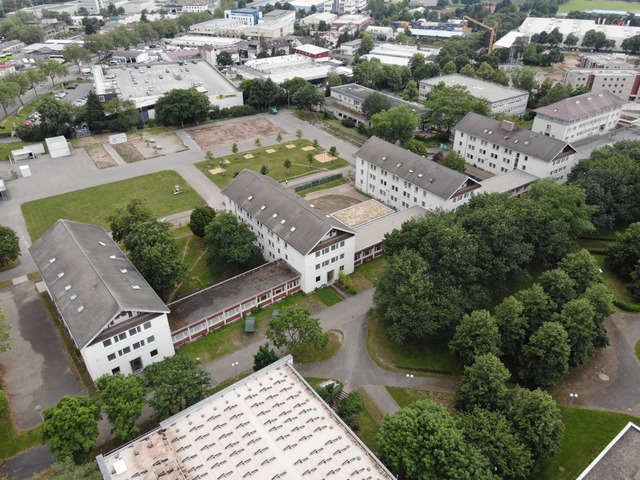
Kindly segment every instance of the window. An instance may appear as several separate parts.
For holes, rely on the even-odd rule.
[[[129,330],[129,336],[132,336],[140,332],[141,330],[141,329],[140,325]]]
[[[155,349],[150,352],[150,355],[152,358],[157,356],[158,355],[158,351],[159,350]]]
[[[317,283],[321,281],[321,276],[317,276],[315,280],[316,282]]]
[[[136,350],[144,346],[145,345],[145,341],[143,340],[140,341],[133,344],[133,349]]]
[[[115,367],[117,368],[112,369],[112,374],[115,375],[119,373],[120,373],[120,367]]]
[[[147,343],[154,343],[155,341],[155,336],[152,335],[147,338]]]
[[[126,332],[124,332],[119,335],[118,334],[118,339],[121,340],[123,340],[127,338],[127,336]]]
[[[116,355],[117,354],[113,353],[107,356],[108,361],[112,361],[116,359]]]
[[[143,324],[144,329],[146,330],[151,328],[151,322],[147,322]]]
[[[103,345],[105,348],[110,346],[111,344],[112,346],[112,342],[111,339],[106,339],[108,340],[103,341]]]

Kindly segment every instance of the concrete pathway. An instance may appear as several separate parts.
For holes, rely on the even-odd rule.
[[[377,406],[384,415],[393,414],[400,410],[400,408],[388,391],[384,385],[365,385],[363,388],[375,402]]]
[[[107,153],[111,156],[118,166],[119,165],[124,165],[127,163],[114,148],[111,144],[107,143],[106,142],[103,146],[103,147]]]
[[[178,130],[174,133],[181,139],[183,143],[190,151],[194,151],[199,152],[202,150],[198,144],[187,134],[185,130]]]

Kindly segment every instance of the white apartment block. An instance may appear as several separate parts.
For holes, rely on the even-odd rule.
[[[256,235],[259,248],[267,261],[282,259],[301,274],[301,289],[307,293],[337,280],[340,272],[350,274],[354,271],[355,232],[341,222],[317,208],[284,186],[268,177],[249,170],[244,170],[222,191],[225,209],[236,215],[239,220],[247,224]]]
[[[327,0],[324,5],[324,11],[336,13],[340,15],[345,14],[354,14],[366,11],[367,7],[367,0]]]
[[[360,190],[396,210],[403,210],[416,206],[429,210],[441,209],[446,210],[453,210],[462,205],[475,195],[481,193],[481,184],[466,175],[432,161],[374,136],[369,139],[356,153],[356,187]]]
[[[592,92],[608,91],[624,101],[637,101],[640,87],[640,70],[618,70],[596,69],[574,69],[565,71],[563,83],[570,85],[575,89],[581,87],[586,87]]]
[[[495,114],[499,113],[503,113],[511,115],[521,116],[525,113],[529,95],[527,91],[505,86],[495,83],[479,79],[458,74],[454,74],[424,79],[420,81],[419,90],[419,97],[420,101],[424,101],[429,93],[441,82],[446,86],[463,85],[474,98],[487,100],[490,105],[491,112]]]
[[[616,127],[622,111],[622,106],[625,102],[612,93],[605,91],[592,92],[566,99],[534,110],[536,114],[532,127],[532,131],[567,142],[575,142],[596,135],[604,134]]]
[[[168,308],[102,227],[65,220],[60,220],[38,239],[29,249],[46,285],[47,290],[75,344],[82,356],[88,371],[94,381],[103,375],[121,373],[125,375],[139,373],[148,365],[174,355],[174,348],[167,316]]]
[[[103,0],[78,0],[77,5],[78,9],[82,8],[84,7],[90,15],[95,15],[99,14],[99,13],[102,8],[107,8]]]
[[[568,174],[577,161],[575,149],[563,140],[555,139],[516,126],[511,122],[497,120],[470,112],[456,125],[453,148],[463,157],[467,163],[497,175],[501,175],[518,169],[540,178],[552,178],[559,182],[565,182]]]

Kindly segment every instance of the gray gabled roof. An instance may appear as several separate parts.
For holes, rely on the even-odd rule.
[[[617,108],[625,104],[623,100],[606,90],[595,92],[591,92],[561,100],[555,103],[538,108],[533,111],[537,114],[541,114],[556,119],[570,121],[582,118],[615,108]]]
[[[455,126],[455,130],[496,144],[547,162],[551,162],[559,156],[575,153],[575,149],[568,143],[548,136],[515,126],[510,122],[505,122],[480,115],[471,111]]]
[[[373,136],[355,153],[356,157],[360,158],[420,187],[429,192],[445,200],[449,199],[462,189],[466,189],[475,186],[480,188],[480,184],[466,175],[402,148],[377,137]]]
[[[28,249],[31,254],[48,288],[53,300],[61,314],[78,348],[83,348],[104,329],[115,316],[124,311],[144,313],[169,313],[168,308],[102,227],[60,219]]]
[[[267,176],[245,169],[226,187],[221,192],[228,197],[299,252],[305,256],[334,228],[354,235],[354,231],[333,217],[314,207],[298,195]]]

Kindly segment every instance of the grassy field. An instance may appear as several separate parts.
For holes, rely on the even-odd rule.
[[[367,349],[373,360],[383,368],[394,371],[402,371],[406,370],[430,372],[437,373],[456,374],[460,373],[460,368],[455,358],[449,353],[447,343],[438,340],[428,341],[413,344],[407,343],[397,346],[386,337],[383,326],[374,316],[370,314],[368,323],[367,338]]]
[[[638,3],[609,0],[604,1],[602,0],[570,0],[566,3],[560,4],[558,8],[558,13],[567,13],[571,11],[582,11],[598,9],[611,10],[619,10],[624,12],[631,11],[640,12],[640,7]]]
[[[324,305],[329,306],[335,305],[341,301],[341,299],[330,287],[326,287],[318,290],[314,293],[317,297]]]
[[[32,113],[38,109],[44,98],[50,97],[54,96],[51,94],[46,94],[32,102],[28,104],[17,113],[11,115],[5,118],[0,124],[0,128],[8,130],[12,130],[14,127],[14,123],[16,127],[23,121],[27,119]],[[40,89],[44,87],[37,87]]]
[[[354,273],[363,277],[373,284],[375,285],[385,272],[388,263],[386,258],[384,257],[379,257],[371,261],[365,263],[357,267],[356,268]]]
[[[605,263],[605,255],[599,255],[593,254],[594,259],[603,272],[602,274],[605,283],[617,298],[629,303],[635,303],[635,300],[628,290],[627,290],[625,282],[616,274],[607,267]]]
[[[4,397],[2,390],[0,388],[0,461],[7,459],[20,452],[30,449],[43,443],[41,439],[40,427],[36,427],[28,431],[18,434],[15,430],[10,418],[8,402]]]
[[[315,160],[310,165],[307,159],[307,153],[318,154],[326,151],[320,147],[309,152],[303,151],[302,148],[313,145],[309,140],[293,141],[295,148],[289,149],[283,144],[259,148],[238,154],[236,158],[233,154],[224,157],[229,163],[225,174],[220,173],[215,175],[211,174],[209,170],[219,168],[222,158],[216,158],[211,164],[207,160],[194,164],[219,187],[223,188],[233,180],[233,174],[244,169],[250,169],[259,172],[264,164],[269,169],[268,176],[278,181],[299,177],[322,170],[330,170],[350,165],[346,160],[339,159],[329,163],[321,163]],[[288,172],[284,165],[285,158],[291,160],[292,165]],[[246,154],[252,154],[253,158],[245,159]],[[265,152],[269,149],[277,150],[270,154]]]
[[[560,407],[565,425],[565,432],[558,455],[550,459],[542,461],[540,470],[534,477],[538,480],[568,480],[576,478],[630,420],[640,426],[640,419],[623,414],[574,408]]]
[[[376,436],[382,421],[383,415],[371,398],[363,388],[360,388],[356,390],[362,399],[364,407],[359,415],[359,429],[357,433],[358,437],[366,444],[369,449],[375,453],[378,447]]]
[[[143,198],[156,217],[162,217],[171,214],[186,211],[204,203],[203,199],[194,191],[180,175],[173,171],[168,170],[112,183],[33,201],[23,204],[22,210],[32,242],[37,239],[60,218],[97,224],[107,227],[107,216],[113,213],[116,208],[124,205],[133,198]],[[179,195],[172,195],[172,189],[177,183],[181,186],[183,193]]]
[[[298,195],[304,197],[309,194],[314,192],[328,189],[342,185],[348,183],[349,181],[347,178],[343,177],[342,178],[330,181],[316,186],[301,190],[297,191]]]
[[[454,394],[446,392],[439,392],[422,390],[410,389],[398,387],[387,386],[386,389],[396,402],[400,408],[404,408],[418,401],[427,400],[440,404],[447,408],[452,413],[454,413]]]
[[[27,143],[18,141],[20,142],[0,143],[0,161],[8,160],[10,155],[13,150],[17,150],[23,148]],[[18,166],[15,166],[15,170],[18,171]]]
[[[294,357],[295,362],[300,363],[313,363],[322,361],[332,357],[340,349],[342,342],[342,336],[341,332],[335,331],[330,331],[328,334],[328,343],[322,348],[308,347],[297,349],[292,353]]]

